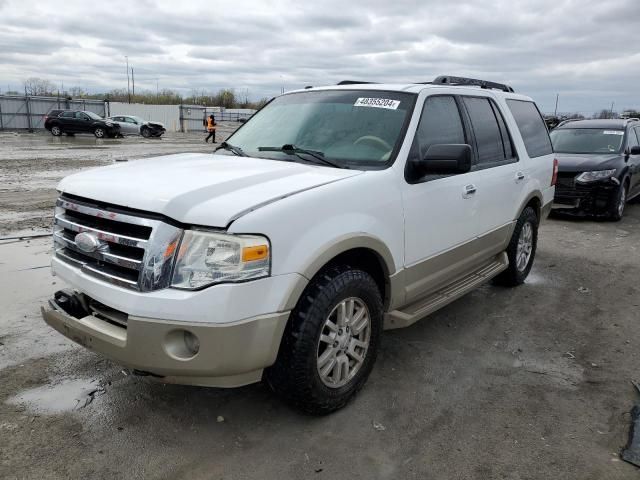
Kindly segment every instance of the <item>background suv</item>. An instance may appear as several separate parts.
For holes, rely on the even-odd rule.
[[[63,134],[89,133],[93,134],[98,138],[110,137],[112,138],[120,134],[120,126],[116,123],[104,119],[95,113],[90,111],[58,110],[52,110],[45,119],[44,127],[48,130],[55,136],[59,136]]]
[[[622,120],[611,119],[607,120],[580,120],[563,122],[551,132],[551,137],[558,162],[558,175],[553,208],[560,212],[579,214],[591,214],[617,220],[622,218],[626,202],[640,195],[640,122],[636,119],[628,119]]]

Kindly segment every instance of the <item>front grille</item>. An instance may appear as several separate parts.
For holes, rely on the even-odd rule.
[[[559,172],[558,175],[555,187],[555,195],[554,202],[562,204],[574,204],[589,194],[576,188],[575,179],[580,172]]]
[[[54,222],[54,232],[55,254],[58,259],[102,280],[127,288],[143,291],[154,290],[168,286],[173,254],[181,233],[180,229],[156,219],[141,217],[132,211],[122,208],[115,209],[109,205],[69,198],[64,195],[57,200]],[[76,240],[78,233],[88,233],[98,243],[94,249],[82,248]]]

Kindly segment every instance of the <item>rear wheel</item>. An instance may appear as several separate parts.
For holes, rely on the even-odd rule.
[[[94,129],[94,134],[96,138],[104,138],[105,136],[105,131],[102,127],[98,127]]]
[[[54,136],[59,136],[63,133],[61,129],[58,125],[55,125],[51,127],[51,134]]]
[[[618,189],[610,207],[609,218],[613,221],[620,221],[623,216],[627,200],[628,182],[626,178],[621,184]]]
[[[496,277],[496,283],[508,286],[517,286],[524,282],[530,271],[534,261],[537,246],[538,226],[538,217],[532,207],[526,207],[521,214],[517,221],[509,244],[506,251],[509,262],[508,268]]]
[[[329,269],[317,275],[308,286],[299,303],[293,311],[283,337],[276,363],[266,371],[266,379],[273,390],[285,401],[301,411],[316,415],[328,414],[343,407],[364,385],[373,367],[377,354],[382,327],[383,311],[381,295],[376,283],[368,273],[344,266]]]

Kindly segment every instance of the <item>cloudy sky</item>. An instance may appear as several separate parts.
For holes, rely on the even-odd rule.
[[[553,111],[557,92],[560,96],[559,111],[591,112],[605,108],[640,107],[640,0],[440,0],[296,1],[136,0],[97,2],[66,0],[62,1],[0,0],[0,91],[20,89],[24,78],[38,76],[68,87],[79,86],[94,92],[126,87],[125,54],[136,71],[136,88],[170,88],[188,94],[194,89],[235,88],[238,93],[256,99],[303,86],[329,84],[344,79],[396,82],[428,81],[440,74],[463,75],[510,83],[518,91],[534,97],[543,111]]]

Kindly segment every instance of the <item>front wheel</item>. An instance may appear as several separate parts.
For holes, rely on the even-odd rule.
[[[381,295],[377,284],[368,273],[344,265],[325,270],[312,280],[292,313],[283,337],[276,363],[266,371],[267,382],[282,399],[303,412],[315,415],[324,415],[340,409],[363,387],[371,371],[377,355],[382,328],[383,312]]]
[[[506,251],[509,260],[509,264],[506,270],[496,277],[496,283],[508,286],[517,286],[524,282],[530,271],[534,261],[537,246],[538,228],[539,220],[533,208],[527,207],[523,211],[517,221],[510,241]]]
[[[51,134],[54,136],[61,136],[63,132],[62,131],[60,127],[56,125],[55,125],[51,127]]]
[[[145,138],[149,138],[151,135],[151,133],[149,129],[145,127],[141,131],[142,136]]]
[[[620,185],[618,189],[610,207],[609,218],[613,221],[620,221],[623,216],[626,204],[627,198],[627,183],[626,178]]]
[[[98,127],[94,130],[94,134],[96,138],[104,138],[105,136],[105,131],[103,128],[99,127]]]

